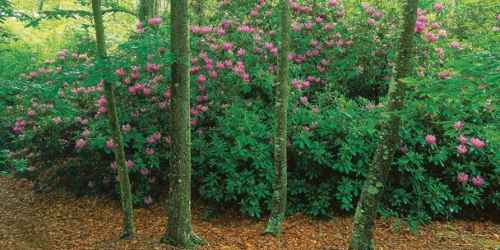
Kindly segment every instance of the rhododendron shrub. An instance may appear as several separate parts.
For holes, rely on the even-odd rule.
[[[317,9],[305,1],[292,1],[290,70],[289,135],[288,153],[289,165],[289,211],[300,211],[315,216],[329,216],[336,212],[353,212],[372,155],[377,145],[377,121],[381,112],[398,40],[398,9],[390,6],[360,5],[339,1],[318,1]],[[496,209],[500,207],[498,141],[494,92],[499,93],[498,78],[494,73],[500,59],[485,47],[473,49],[475,42],[461,38],[449,25],[447,5],[438,14],[430,4],[419,11],[421,31],[415,33],[417,44],[416,73],[409,86],[407,104],[402,116],[401,143],[383,199],[385,215],[409,215],[419,220],[465,215],[470,211]],[[271,198],[272,162],[272,88],[277,79],[277,59],[279,44],[277,11],[270,1],[222,1],[216,12],[204,22],[191,24],[191,105],[193,165],[193,193],[216,208],[234,206],[247,216],[258,217],[269,211]],[[1,91],[1,138],[6,141],[14,159],[27,158],[30,166],[19,174],[38,180],[37,190],[63,187],[81,194],[116,193],[116,172],[111,149],[114,144],[107,129],[101,80],[93,60],[93,51],[62,50],[53,59],[25,74],[11,87]],[[173,58],[169,52],[169,28],[167,18],[163,18],[161,25],[144,23],[132,33],[130,39],[111,52],[109,68],[114,82],[136,205],[150,206],[158,201],[160,192],[165,186],[171,141],[170,135],[162,129],[168,123],[171,98],[169,69]],[[434,134],[435,144],[429,144],[424,138]],[[433,42],[426,37],[429,32],[438,38]],[[468,176],[467,180],[457,178],[461,173]]]

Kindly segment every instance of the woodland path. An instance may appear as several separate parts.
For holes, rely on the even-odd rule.
[[[66,250],[95,249],[171,249],[157,243],[163,233],[165,222],[164,211],[158,204],[150,209],[135,209],[138,236],[133,241],[117,241],[120,230],[121,214],[117,203],[103,198],[84,197],[76,199],[63,194],[33,194],[29,182],[16,181],[10,177],[0,176],[0,250],[62,249]],[[203,220],[199,213],[195,211],[193,224],[197,233],[210,243],[199,249],[233,250],[244,249],[296,249],[300,250],[345,249],[351,230],[351,218],[341,217],[327,221],[311,219],[305,216],[299,215],[288,217],[285,226],[285,232],[280,240],[259,235],[265,224],[265,220],[256,221],[228,214],[216,219]],[[396,227],[394,222],[378,220],[375,238],[378,244],[376,249],[399,250],[429,249],[478,250],[495,249],[500,246],[500,225],[489,222],[466,222],[462,221],[446,222],[435,222],[425,226],[416,235],[409,232],[405,226]]]

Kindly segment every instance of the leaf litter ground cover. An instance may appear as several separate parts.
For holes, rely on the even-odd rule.
[[[33,194],[30,182],[17,181],[7,176],[0,176],[0,250],[61,249],[171,249],[159,243],[166,222],[164,209],[159,205],[146,209],[140,208],[135,210],[138,233],[136,239],[129,241],[118,241],[122,218],[118,203],[104,198],[87,197],[75,199],[61,193]],[[350,235],[352,219],[348,217],[338,217],[331,220],[317,220],[301,215],[289,216],[285,223],[283,236],[279,239],[261,235],[266,220],[252,220],[229,213],[216,219],[202,220],[201,211],[195,209],[193,225],[197,233],[209,242],[199,249],[346,249]],[[379,219],[377,223],[375,238],[378,249],[449,249],[478,250],[495,249],[500,246],[500,225],[489,221],[472,221],[434,222],[422,227],[417,234],[412,234],[406,226],[396,227],[394,221]]]

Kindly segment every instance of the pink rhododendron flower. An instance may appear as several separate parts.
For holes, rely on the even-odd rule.
[[[116,68],[115,74],[117,77],[122,78],[126,76],[126,73],[124,69],[122,68],[118,68],[117,70]]]
[[[142,175],[146,176],[147,175],[151,172],[150,171],[148,168],[141,168],[139,171],[141,174]]]
[[[223,50],[227,52],[231,51],[233,47],[233,44],[228,42],[224,42],[223,45]]]
[[[435,136],[431,134],[427,135],[426,134],[425,140],[428,144],[433,145],[435,145],[437,142],[437,140]]]
[[[245,55],[245,49],[241,48],[239,50],[238,48],[237,55],[238,56],[240,57]]]
[[[470,139],[472,140],[470,141],[473,146],[477,149],[481,149],[486,146],[485,142],[478,138],[474,137]]]
[[[454,41],[450,43],[449,47],[455,49],[460,49],[461,47],[459,42],[455,41]]]
[[[135,165],[133,161],[129,160],[126,161],[126,166],[130,169],[134,167]]]
[[[434,9],[436,12],[440,12],[443,8],[443,4],[438,2],[439,3],[435,3],[434,5]]]
[[[155,150],[151,148],[147,148],[145,151],[146,154],[150,156],[155,154]]]
[[[474,186],[479,187],[483,186],[484,182],[485,182],[483,178],[481,176],[477,176],[472,178],[472,182]]]
[[[449,79],[451,76],[451,71],[447,70],[443,71],[442,71],[438,73],[438,78],[443,79]]]
[[[462,135],[461,134],[458,138],[458,141],[462,144],[467,144],[468,140],[467,137],[466,137]]]
[[[148,24],[151,26],[156,26],[161,24],[162,22],[162,18],[160,17],[155,17],[151,18],[148,20]]]
[[[460,172],[457,176],[457,181],[462,184],[464,184],[468,181],[469,177],[469,175],[463,172]]]
[[[209,77],[212,79],[216,79],[218,75],[217,71],[213,70],[209,72]]]
[[[85,140],[81,138],[79,139],[75,142],[75,148],[78,150],[83,149],[81,148],[85,147],[86,143],[87,143],[86,140]]]
[[[203,83],[207,80],[206,79],[205,75],[202,74],[197,77],[197,82],[199,83]]]
[[[463,128],[464,126],[464,122],[462,121],[458,121],[454,123],[453,126],[454,129],[459,130]]]
[[[114,142],[112,138],[109,138],[106,142],[106,147],[111,150],[112,149],[113,149],[115,145],[114,146]]]
[[[466,154],[468,151],[467,146],[464,144],[459,144],[461,145],[457,146],[457,152],[460,154]]]
[[[427,32],[425,36],[425,37],[428,42],[433,43],[437,41],[438,39],[438,37],[431,32]]]
[[[103,96],[101,96],[97,101],[98,106],[103,107],[105,107],[107,103],[107,101],[105,97]]]
[[[152,90],[149,88],[144,88],[143,91],[143,95],[146,96],[146,97],[151,95]]]
[[[147,63],[146,67],[146,71],[150,73],[158,72],[160,69],[160,65],[157,64]]]

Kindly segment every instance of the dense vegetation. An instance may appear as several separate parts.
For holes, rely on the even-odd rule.
[[[135,206],[149,206],[165,193],[173,154],[171,133],[166,127],[176,116],[168,111],[172,101],[171,65],[176,61],[170,45],[171,20],[169,12],[134,24],[127,15],[117,12],[104,20],[127,25],[114,35],[114,25],[106,25],[110,50],[106,64],[96,62],[94,35],[90,19],[80,14],[72,24],[76,31],[64,33],[64,48],[49,42],[42,45],[49,51],[60,50],[54,55],[31,48],[16,32],[20,25],[11,18],[0,29],[0,87],[0,172],[14,171],[17,177],[33,180],[37,191],[61,189],[81,195],[111,194],[118,198],[117,166],[112,152],[116,145],[108,123],[102,71],[114,87]],[[401,117],[400,140],[378,211],[385,216],[407,217],[413,225],[435,219],[478,216],[500,212],[500,127],[499,119],[500,67],[500,5],[494,1],[444,1],[420,0],[415,30],[416,59],[412,61],[411,77],[401,79],[407,85],[404,105],[398,113]],[[393,78],[403,19],[401,1],[381,1],[377,4],[346,0],[312,1],[292,0],[289,62],[290,90],[288,101],[288,213],[303,212],[311,216],[328,217],[341,213],[353,213],[380,137],[379,120],[384,119],[389,84]],[[192,182],[193,195],[206,203],[212,212],[232,207],[251,217],[260,217],[271,211],[275,122],[273,86],[279,81],[278,64],[281,40],[278,1],[226,1],[206,1],[203,11],[190,13],[191,82]],[[56,24],[66,17],[48,13],[37,22]],[[109,8],[118,10],[130,8],[133,4],[104,1]],[[79,9],[90,11],[87,1],[80,1]],[[33,19],[19,18],[33,25]],[[10,8],[0,12],[10,16]]]

